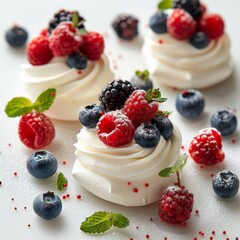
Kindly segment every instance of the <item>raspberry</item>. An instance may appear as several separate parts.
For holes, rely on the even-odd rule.
[[[55,135],[55,131],[54,126],[50,119],[42,113],[34,112],[30,113],[29,113],[22,116],[19,123],[18,134],[19,132],[20,140],[28,147],[34,149],[40,149],[50,144],[53,139],[54,139]]]
[[[48,29],[46,28],[45,28],[40,31],[40,35],[42,35],[46,37],[50,36],[49,35]]]
[[[198,30],[203,32],[211,39],[217,39],[221,37],[224,33],[224,22],[221,16],[220,16],[216,14],[204,14],[198,22],[197,27]]]
[[[222,150],[222,140],[220,132],[218,132],[218,130],[214,128],[207,128],[202,130],[201,130],[198,135],[194,137],[190,144],[189,151],[190,154],[192,158],[196,163],[201,164],[210,165],[218,163],[223,161],[224,159],[224,154]]]
[[[136,128],[141,125],[141,123],[145,122],[147,123],[151,121],[155,115],[158,110],[158,103],[156,102],[147,102],[149,101],[145,98],[147,93],[143,90],[135,90],[130,96],[125,103],[124,107],[123,107],[122,111],[132,122],[134,127]]]
[[[88,60],[95,61],[99,60],[104,50],[104,41],[103,37],[99,33],[93,32],[88,32],[87,34],[83,35],[83,43],[81,47],[80,48],[81,52],[85,54],[87,56]]]
[[[49,42],[46,36],[40,35],[32,40],[29,44],[27,48],[27,55],[29,62],[33,65],[41,65],[46,64],[53,58],[53,54],[50,48],[49,47]]]
[[[169,17],[168,16],[167,22],[167,26],[169,34],[174,38],[178,39],[179,40],[186,40],[188,39],[195,33],[196,23],[191,15],[187,12],[182,9],[175,9]]]
[[[118,147],[129,143],[132,141],[134,134],[134,128],[131,122],[128,118],[128,117],[121,113],[122,112],[113,111],[107,113],[101,117],[97,125],[97,134],[101,141],[107,145],[114,147]]]
[[[158,213],[160,218],[165,221],[176,224],[183,223],[187,221],[190,217],[192,211],[194,199],[194,197],[192,193],[185,189],[183,189],[177,186],[169,186],[163,193],[160,199],[159,204]]]
[[[67,56],[78,50],[78,49],[82,42],[82,38],[81,36],[76,34],[76,30],[73,26],[71,22],[61,22],[63,23],[59,24],[57,28],[55,28],[49,38],[50,45],[49,45],[53,52],[54,56]]]

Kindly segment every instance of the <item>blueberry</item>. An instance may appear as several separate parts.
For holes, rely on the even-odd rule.
[[[146,69],[145,71],[136,71],[134,76],[132,77],[130,81],[133,87],[140,89],[142,89],[146,91],[150,89],[153,89],[153,84],[150,78],[149,77],[149,73]]]
[[[88,106],[87,106],[83,109],[80,111],[79,115],[79,119],[83,126],[90,128],[95,128],[101,116],[104,111],[102,107],[95,104],[93,104]]]
[[[67,65],[71,68],[75,68],[81,70],[86,68],[87,64],[87,58],[81,53],[72,53],[67,59]]]
[[[150,19],[149,25],[153,32],[158,33],[156,34],[163,33],[167,33],[167,23],[166,25],[168,15],[164,13],[160,12],[157,12],[157,13],[153,15]]]
[[[147,123],[143,123],[136,129],[134,137],[136,143],[145,148],[150,148],[154,147],[159,143],[160,137],[160,133],[158,129],[155,124]]]
[[[52,192],[48,192],[38,195],[34,200],[33,205],[33,209],[36,214],[42,218],[46,220],[51,220],[57,217],[58,217],[61,212],[62,208],[62,204],[61,200],[58,195],[57,195]]]
[[[195,34],[195,36],[194,34],[190,40],[190,42],[194,47],[198,49],[202,49],[208,46],[208,45],[210,41],[206,34],[202,32],[199,32]]]
[[[173,131],[173,125],[169,118],[166,117],[161,115],[156,115],[158,116],[155,116],[152,120],[153,123],[157,125],[156,126],[165,140],[169,140],[171,138]]]
[[[35,177],[40,179],[44,179],[49,177],[53,175],[56,171],[58,167],[58,163],[57,160],[53,154],[48,151],[44,150],[39,150],[41,151],[37,151],[31,155],[29,157],[27,160],[27,169],[31,175]]]
[[[10,46],[15,47],[22,47],[26,42],[28,38],[28,34],[26,30],[21,27],[14,25],[16,26],[14,26],[6,32],[5,36],[7,41]]]
[[[231,112],[227,109],[220,109],[212,116],[211,121],[211,126],[215,128],[224,136],[230,135],[231,134],[236,131],[237,125],[237,119],[235,114]]]
[[[191,119],[196,118],[203,112],[205,104],[204,98],[201,92],[191,89],[190,90],[186,90],[179,94],[176,99],[176,107],[179,113],[184,117],[189,118]]]
[[[228,170],[224,170],[224,171],[217,173],[216,176],[214,176],[212,183],[213,189],[216,194],[221,197],[226,198],[230,198],[236,195],[239,189],[239,180],[236,174],[235,174]]]

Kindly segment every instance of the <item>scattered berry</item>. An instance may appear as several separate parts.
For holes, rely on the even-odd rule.
[[[154,147],[159,143],[160,139],[160,133],[158,129],[155,124],[147,123],[142,123],[135,131],[134,138],[136,143],[143,147],[144,148],[150,148]]]
[[[128,118],[128,117],[121,113],[116,111],[112,111],[107,113],[101,117],[97,125],[97,134],[100,140],[108,146],[117,147],[130,143],[132,141],[134,134],[134,128],[131,122]]]
[[[86,56],[88,60],[95,61],[99,60],[100,59],[102,54],[103,54],[104,48],[104,40],[102,35],[96,32],[88,32],[87,34],[83,35],[83,43],[81,47],[80,48],[81,52]]]
[[[100,118],[104,112],[103,108],[100,106],[95,105],[97,104],[94,104],[87,106],[83,109],[80,111],[79,115],[79,119],[83,126],[87,127],[88,128],[95,128]]]
[[[196,24],[196,23],[192,17],[189,13],[181,9],[175,9],[170,15],[167,20],[167,28],[170,35],[174,38],[180,40],[186,40],[192,37],[195,32]]]
[[[155,115],[158,110],[159,103],[153,101],[153,97],[152,93],[148,94],[148,96],[144,90],[135,90],[129,97],[125,103],[124,107],[123,107],[122,111],[132,122],[134,127],[136,128],[141,125],[141,123],[145,122],[147,123],[151,121]]]
[[[27,48],[27,55],[29,62],[33,65],[41,65],[46,64],[53,58],[53,54],[52,51],[49,46],[49,42],[48,38],[42,35],[40,35],[32,40],[29,44]]]
[[[211,128],[208,128],[201,130],[198,135],[194,137],[190,144],[189,151],[190,154],[192,158],[196,163],[201,164],[210,165],[218,163],[223,161],[224,159],[224,154],[222,150],[222,140],[220,132],[219,133],[217,129]]]
[[[129,15],[122,15],[124,14],[117,16],[114,20],[112,24],[112,26],[116,33],[119,38],[126,40],[131,40],[137,36],[138,34],[138,19],[133,16]]]
[[[194,199],[193,194],[189,192],[189,191],[185,189],[181,189],[180,187],[176,186],[170,186],[165,190],[161,196],[159,203],[158,213],[160,218],[165,221],[176,224],[183,223],[187,221],[190,217],[192,211]]]
[[[168,15],[162,12],[158,12],[154,14],[150,19],[149,25],[153,32],[157,33],[158,34],[163,33],[167,33],[167,19]]]
[[[58,195],[57,195],[52,192],[46,192],[48,193],[41,194],[37,196],[34,200],[33,205],[33,209],[36,214],[42,218],[46,220],[51,220],[57,217],[61,212],[62,208],[62,204],[61,200]]]
[[[174,2],[173,8],[178,8],[182,9],[186,11],[196,20],[202,15],[202,6],[199,0],[178,0]]]
[[[214,113],[214,114],[211,119],[211,126],[217,129],[223,135],[221,136],[226,136],[231,134],[235,132],[237,128],[237,118],[235,114],[229,110],[227,109],[221,109]]]
[[[135,89],[130,82],[129,82],[125,80],[115,80],[111,82],[102,90],[102,91],[99,97],[99,101],[101,102],[101,106],[107,111],[116,110],[116,109],[120,109],[124,106],[125,102]]]
[[[55,13],[53,17],[50,21],[49,23],[49,27],[48,30],[50,34],[61,22],[72,22],[72,20],[73,14],[77,14],[78,18],[78,22],[77,27],[79,29],[84,28],[83,21],[84,23],[84,18],[80,16],[78,12],[76,11],[67,11],[63,9],[62,9]]]
[[[42,113],[34,112],[26,114],[24,114],[21,118],[19,124],[18,131],[20,138],[21,141],[28,147],[34,149],[39,149],[43,148],[51,143],[55,136],[55,131],[54,126],[50,119]]]
[[[161,136],[166,140],[169,140],[171,137],[173,133],[173,125],[169,118],[166,117],[161,115],[156,115],[152,120],[152,122],[156,124],[156,126],[160,132]]]
[[[221,16],[216,14],[204,14],[198,22],[197,28],[199,32],[200,31],[204,32],[209,38],[210,39],[217,39],[221,37],[224,33],[224,26],[225,28],[224,22]]]
[[[53,31],[49,37],[49,46],[55,56],[66,56],[70,55],[78,50],[78,49],[82,43],[82,38],[81,36],[76,34],[76,30],[70,22],[61,22],[63,23],[59,24],[57,28],[53,30]]]
[[[191,119],[196,118],[203,112],[205,105],[205,101],[203,96],[201,92],[196,90],[190,89],[189,90],[185,90],[178,95],[176,99],[176,107],[179,113],[184,117],[189,118]]]
[[[28,34],[26,30],[23,28],[16,25],[13,26],[13,27],[6,32],[5,36],[7,41],[10,46],[15,47],[22,47],[26,42],[28,38]]]
[[[27,169],[30,174],[36,178],[43,179],[47,178],[51,176],[57,171],[58,165],[57,159],[55,157],[51,152],[45,150],[41,150],[39,151],[38,151],[29,156],[29,157],[27,160]]]
[[[191,37],[190,42],[194,47],[198,49],[202,49],[207,47],[209,43],[210,42],[208,37],[207,36],[204,32],[197,32],[196,34]]]
[[[150,78],[149,79],[149,74],[148,70],[144,70],[146,71],[136,71],[134,76],[132,77],[130,81],[133,86],[134,87],[138,89],[142,89],[146,91],[153,88],[153,84]]]
[[[231,198],[236,195],[239,189],[239,180],[236,174],[235,174],[228,170],[223,170],[215,175],[212,182],[214,192],[219,196],[225,198]]]
[[[72,53],[67,59],[67,64],[70,68],[74,68],[79,69],[81,70],[86,68],[87,66],[87,58],[81,53],[79,53],[75,52],[77,53]]]

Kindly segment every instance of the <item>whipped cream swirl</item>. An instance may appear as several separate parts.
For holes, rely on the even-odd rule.
[[[153,77],[153,79],[156,85],[163,84],[181,89],[192,88],[200,89],[209,87],[225,80],[230,76],[233,70],[233,66],[230,54],[230,42],[228,37],[226,34],[217,40],[211,40],[208,46],[203,49],[198,49],[193,46],[187,41],[180,41],[173,38],[168,34],[156,34],[151,31],[149,31],[145,39],[145,42],[142,49],[143,56],[147,66]]]
[[[87,105],[91,104],[98,101],[98,96],[102,89],[108,82],[113,80],[113,74],[110,68],[107,57],[104,54],[99,61],[94,62],[89,60],[86,68],[80,72],[74,68],[70,68],[67,66],[65,57],[55,57],[52,61],[47,64],[39,66],[35,66],[28,64],[22,66],[21,79],[24,84],[24,88],[28,97],[34,100],[40,93],[49,88],[57,88],[57,95],[53,105],[51,107],[46,113],[50,118],[61,120],[78,120],[79,111]]]
[[[149,204],[159,200],[161,192],[165,186],[174,182],[171,177],[167,178],[159,178],[158,173],[164,168],[174,165],[178,157],[182,140],[180,131],[174,126],[173,136],[166,142],[162,136],[157,146],[153,148],[144,148],[137,144],[133,140],[130,144],[116,148],[110,147],[101,142],[97,136],[95,130],[83,128],[77,136],[78,141],[75,145],[76,149],[76,159],[72,173],[79,184],[97,196],[111,202],[126,206],[141,206]]]

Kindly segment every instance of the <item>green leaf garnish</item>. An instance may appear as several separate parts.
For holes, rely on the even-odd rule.
[[[68,182],[68,181],[64,175],[64,174],[60,172],[58,175],[57,182],[57,188],[60,192],[61,191],[67,186]]]
[[[171,112],[167,111],[159,111],[161,110],[157,111],[156,116],[157,116],[167,117],[167,119],[172,112],[171,110]]]
[[[91,234],[96,234],[103,233],[109,230],[112,226],[112,225],[119,228],[124,228],[128,226],[129,224],[129,220],[123,215],[119,213],[115,213],[103,211],[98,211],[100,212],[96,212],[85,220],[81,225],[80,228],[83,232]]]
[[[149,89],[146,93],[145,99],[149,102],[154,101],[161,103],[166,101],[168,99],[166,98],[162,98],[161,95],[161,91],[160,93],[159,89]]]
[[[85,28],[82,28],[78,30],[77,33],[79,35],[84,35],[88,33]]]
[[[176,173],[181,169],[183,168],[187,161],[187,154],[182,154],[184,155],[179,156],[178,160],[176,162],[173,167],[169,167],[164,169],[159,172],[159,176],[162,177],[167,177],[171,176]]]
[[[158,9],[163,11],[164,10],[172,8],[173,4],[173,0],[162,0],[158,5]]]
[[[6,113],[8,117],[15,117],[23,115],[31,112],[34,110],[39,111],[37,112],[42,112],[49,109],[49,108],[52,104],[56,96],[56,89],[52,88],[50,88],[45,91],[38,96],[37,100],[33,103],[27,98],[23,97],[16,97],[9,101],[6,106],[5,109],[5,113]]]
[[[74,12],[72,16],[73,27],[75,27],[73,28],[77,27],[79,19],[79,16],[77,12]]]
[[[5,113],[6,113],[8,117],[15,117],[20,116],[24,114],[28,113],[32,111],[32,107],[33,105],[31,101],[27,98],[23,97],[17,97],[15,98],[14,98],[8,102],[5,108]]]
[[[141,71],[137,70],[135,73],[139,78],[145,81],[149,81],[149,71],[147,70]]]

